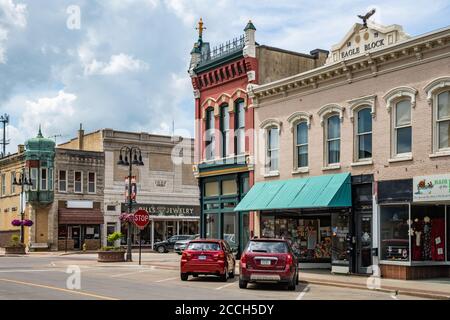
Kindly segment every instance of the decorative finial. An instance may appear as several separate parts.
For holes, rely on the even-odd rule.
[[[249,20],[249,21],[244,29],[244,31],[246,31],[250,29],[251,30],[256,30],[256,29],[251,20]]]
[[[38,133],[37,138],[43,138],[42,132],[41,129],[41,124],[39,124],[39,129]]]
[[[199,34],[199,39],[202,39],[203,30],[204,30],[207,28],[203,26],[204,24],[202,20],[202,19],[201,17],[198,23],[198,27],[196,27],[196,31],[197,29]]]

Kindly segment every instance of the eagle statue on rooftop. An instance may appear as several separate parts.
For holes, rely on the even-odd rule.
[[[371,10],[364,15],[357,15],[359,18],[363,20],[363,25],[366,29],[367,27],[367,21],[376,11],[376,9],[373,9]]]

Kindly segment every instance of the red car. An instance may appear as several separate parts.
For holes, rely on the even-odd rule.
[[[191,241],[190,241],[187,247],[182,254],[180,266],[180,276],[182,281],[188,280],[189,275],[196,277],[199,275],[215,275],[220,277],[222,281],[227,281],[228,278],[234,278],[235,262],[235,258],[230,247],[226,241],[218,239],[196,239]]]
[[[252,239],[248,244],[241,257],[239,283],[240,288],[245,289],[248,283],[257,282],[274,282],[287,284],[289,290],[295,290],[298,283],[298,261],[288,241],[280,239]]]

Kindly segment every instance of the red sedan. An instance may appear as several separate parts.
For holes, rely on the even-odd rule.
[[[289,290],[295,290],[298,283],[298,262],[296,257],[292,251],[290,244],[285,240],[277,239],[252,239],[248,244],[241,257],[239,284],[239,288],[246,288],[249,282],[275,282],[287,284]]]
[[[220,277],[222,281],[227,281],[228,278],[234,278],[235,263],[235,259],[230,247],[226,241],[218,239],[197,239],[189,242],[187,247],[182,254],[180,266],[180,276],[182,281],[188,280],[189,275],[196,277],[199,275],[215,275]]]

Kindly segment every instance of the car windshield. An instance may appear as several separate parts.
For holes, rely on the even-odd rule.
[[[288,253],[288,248],[286,243],[284,242],[261,241],[251,241],[249,244],[247,251],[250,252],[274,253]]]
[[[190,242],[188,248],[189,250],[200,251],[216,251],[220,250],[220,247],[218,243],[208,242]]]

